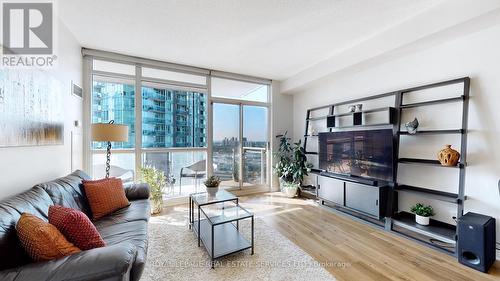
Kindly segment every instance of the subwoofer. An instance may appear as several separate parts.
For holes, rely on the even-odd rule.
[[[457,250],[458,261],[463,264],[470,267],[486,273],[495,260],[495,243],[496,239],[495,226],[495,218],[475,213],[469,212],[458,219],[457,224],[458,231]]]

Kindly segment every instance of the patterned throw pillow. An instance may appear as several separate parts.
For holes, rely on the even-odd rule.
[[[104,247],[105,243],[98,231],[89,219],[83,212],[73,209],[60,206],[54,205],[49,207],[49,223],[55,226],[69,241],[82,250],[87,250],[95,248]]]
[[[84,180],[83,183],[84,188],[92,213],[93,219],[96,220],[105,216],[119,209],[129,206],[130,204],[125,194],[123,186],[122,180],[117,178],[110,178],[91,181]]]
[[[68,241],[66,239],[62,233],[54,226],[31,214],[23,213],[16,225],[17,233],[21,243],[31,258],[35,261],[46,261],[59,258],[81,252],[81,250]]]

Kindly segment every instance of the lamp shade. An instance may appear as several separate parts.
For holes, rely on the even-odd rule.
[[[91,125],[91,133],[93,141],[127,142],[128,140],[128,126],[119,124],[99,123],[95,123]]]

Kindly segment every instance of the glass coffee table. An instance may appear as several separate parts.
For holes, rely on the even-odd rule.
[[[197,236],[198,240],[198,246],[204,245],[211,259],[211,265],[214,269],[214,260],[244,250],[251,249],[251,254],[254,255],[254,214],[239,205],[238,197],[224,190],[219,190],[216,194],[212,195],[208,193],[195,193],[190,195],[189,202],[189,228],[193,230]],[[240,231],[239,220],[251,219],[251,228],[250,241],[244,237]]]

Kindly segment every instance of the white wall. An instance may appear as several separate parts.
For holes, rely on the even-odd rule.
[[[424,49],[387,56],[385,60],[359,65],[349,71],[330,75],[307,86],[307,88],[294,95],[294,139],[301,139],[305,124],[304,117],[308,108],[351,99],[357,97],[368,96],[424,84],[466,76],[471,77],[471,95],[469,115],[469,136],[466,184],[466,194],[469,198],[465,203],[465,211],[472,211],[492,216],[497,219],[497,229],[500,229],[500,197],[497,185],[500,175],[500,149],[497,142],[500,137],[500,90],[500,20],[492,26],[472,33],[458,36],[438,45],[428,46]],[[402,140],[407,146],[405,153],[422,152],[422,148],[433,148],[427,152],[431,158],[445,141],[428,139],[426,146],[420,141]],[[438,116],[430,118],[420,112],[424,124],[430,125],[442,121],[446,123],[450,120],[447,110],[452,108],[443,106],[437,108]],[[437,207],[440,218],[452,222],[450,215],[455,206]],[[407,209],[416,199],[404,197],[400,199],[400,209]],[[435,174],[433,179],[442,181],[446,174]],[[430,173],[417,173],[418,177],[431,178]],[[497,241],[500,241],[500,231],[497,231]],[[428,201],[432,205],[444,204]],[[446,140],[454,143],[458,141]]]
[[[280,93],[280,83],[276,81],[273,81],[272,86],[272,106],[273,106],[271,122],[272,122],[271,133],[271,145],[273,154],[278,148],[279,143],[276,136],[288,132],[288,136],[293,137],[293,97],[289,95],[284,95]],[[273,174],[272,178],[271,189],[273,191],[279,190],[279,185],[278,178]],[[275,164],[275,160],[272,154],[272,166],[276,165]]]
[[[76,119],[81,123],[82,119],[82,102],[80,98],[74,96],[70,93],[71,85],[71,81],[80,86],[82,85],[82,66],[81,47],[75,38],[61,21],[57,25],[57,47],[56,51],[57,59],[57,66],[53,69],[47,71],[48,74],[56,78],[64,85],[63,92],[65,129],[64,132],[64,145],[50,146],[14,147],[4,148],[0,148],[0,199],[13,195],[28,189],[34,185],[41,182],[48,181],[67,174],[71,172],[71,132],[73,131],[81,137],[81,125],[75,128],[73,124]],[[81,151],[81,147],[77,147],[75,151]],[[76,165],[81,167],[81,163],[76,163]],[[81,146],[81,141],[78,142]]]

